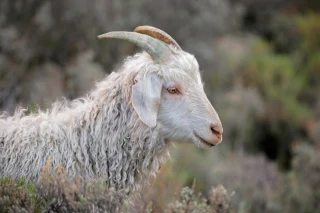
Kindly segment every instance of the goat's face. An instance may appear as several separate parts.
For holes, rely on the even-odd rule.
[[[133,42],[145,50],[149,54],[143,54],[138,57],[142,61],[137,61],[133,64],[129,65],[130,69],[136,69],[139,71],[135,79],[135,83],[132,87],[132,103],[135,110],[142,122],[151,128],[157,128],[160,134],[166,139],[178,141],[192,141],[203,146],[212,146],[221,142],[223,129],[219,118],[216,112],[210,103],[204,92],[197,61],[193,56],[183,51],[176,41],[169,35],[162,30],[149,26],[139,26],[132,32],[111,32],[99,36],[99,38],[113,38],[124,39]]]
[[[214,146],[222,141],[222,135],[223,131],[220,119],[214,108],[213,108],[204,91],[199,70],[198,64],[195,58],[187,53],[183,52],[173,60],[176,63],[168,71],[163,73],[163,78],[164,78],[161,101],[158,113],[158,120],[160,131],[164,136],[176,141],[192,141],[206,147]]]
[[[218,115],[208,99],[204,91],[197,61],[193,56],[185,52],[181,52],[173,56],[165,63],[159,65],[157,70],[155,69],[151,71],[139,72],[135,79],[135,84],[132,91],[132,103],[141,120],[147,125],[153,128],[158,128],[160,134],[167,139],[177,141],[191,141],[204,147],[211,147],[221,142],[223,129]]]

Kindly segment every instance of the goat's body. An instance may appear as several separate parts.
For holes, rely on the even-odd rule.
[[[0,116],[0,175],[16,177],[24,176],[29,180],[38,180],[46,161],[50,160],[53,170],[61,164],[65,169],[66,175],[71,178],[78,177],[89,179],[101,179],[106,180],[108,186],[128,192],[135,190],[140,185],[142,180],[147,181],[150,176],[154,176],[162,163],[168,155],[167,149],[170,140],[189,142],[193,142],[201,146],[211,147],[221,142],[223,129],[218,115],[212,106],[204,92],[198,63],[192,55],[183,51],[177,43],[166,33],[156,28],[144,25],[136,30],[149,35],[145,35],[135,32],[112,32],[99,36],[99,38],[115,38],[129,40],[147,51],[128,58],[119,72],[111,74],[97,85],[95,89],[86,97],[69,102],[55,103],[50,111],[28,115],[24,115],[24,110],[19,110],[13,117]]]
[[[50,111],[27,115],[21,110],[12,117],[0,119],[0,175],[16,177],[24,176],[29,180],[38,180],[46,161],[50,159],[54,169],[59,163],[64,167],[69,177],[102,178],[107,181],[108,185],[121,189],[134,190],[140,183],[141,179],[147,179],[155,174],[166,155],[168,143],[154,130],[143,124],[131,106],[130,99],[133,81],[137,71],[125,69],[133,66],[127,65],[122,72],[110,74],[106,79],[98,84],[96,88],[87,97],[70,102],[56,103]]]

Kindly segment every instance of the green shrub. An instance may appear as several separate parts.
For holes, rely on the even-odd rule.
[[[300,102],[299,97],[306,85],[304,74],[295,69],[295,63],[289,56],[274,53],[268,48],[268,44],[259,40],[249,59],[247,65],[244,69],[242,77],[245,85],[257,88],[265,102],[265,113],[266,119],[275,120],[289,120],[298,124],[304,121],[310,114],[310,110],[307,105]]]
[[[218,187],[213,187],[210,193],[209,200],[205,199],[201,194],[195,195],[194,190],[187,187],[183,188],[180,194],[180,198],[173,203],[169,204],[166,212],[171,213],[185,213],[189,212],[202,213],[229,213],[236,212],[232,205],[231,201],[232,193],[230,195],[227,191],[222,185],[216,186]]]
[[[320,14],[318,13],[311,13],[303,15],[298,15],[296,18],[296,26],[301,37],[301,50],[304,51],[307,55],[311,55],[316,52],[320,50],[320,24],[319,26]]]
[[[43,198],[38,195],[35,185],[26,182],[25,178],[17,179],[12,179],[5,177],[0,177],[0,212],[41,212],[42,207],[44,206],[44,202]]]

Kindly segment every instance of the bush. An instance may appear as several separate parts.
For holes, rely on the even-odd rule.
[[[119,193],[112,189],[107,188],[106,184],[99,182],[95,182],[89,183],[83,180],[67,180],[62,167],[58,168],[53,175],[48,175],[49,167],[47,164],[41,177],[40,183],[37,184],[27,183],[24,178],[18,179],[13,179],[2,177],[0,181],[0,212],[47,212],[63,213],[74,212],[80,213],[93,212],[121,212],[124,207],[123,202],[124,195]]]
[[[36,193],[37,191],[35,186],[31,183],[26,183],[26,180],[23,178],[15,180],[8,178],[4,177],[0,177],[0,212],[16,212],[20,213],[25,212],[41,212],[42,207],[44,206],[44,202],[43,198]]]
[[[210,213],[229,213],[236,212],[232,206],[231,200],[232,194],[229,194],[223,186],[220,185],[215,188],[214,186],[210,192],[209,201],[200,194],[196,195],[194,194],[194,190],[187,187],[183,188],[180,194],[180,198],[176,202],[169,204],[166,212],[173,213],[185,213],[189,212]]]

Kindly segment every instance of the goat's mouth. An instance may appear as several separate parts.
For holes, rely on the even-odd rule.
[[[200,142],[208,147],[212,147],[216,145],[214,144],[212,144],[208,142],[201,137],[195,132],[193,132],[195,136]]]

